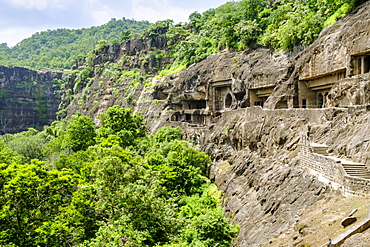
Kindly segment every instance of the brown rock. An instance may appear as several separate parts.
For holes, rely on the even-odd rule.
[[[357,221],[357,218],[353,216],[349,216],[351,217],[347,217],[343,219],[341,223],[343,227],[346,227],[352,224]]]

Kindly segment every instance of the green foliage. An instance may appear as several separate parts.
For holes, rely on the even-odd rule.
[[[95,48],[99,50],[103,44],[99,41],[106,40],[107,45],[117,44],[117,42],[126,41],[130,38],[132,34],[139,34],[151,24],[146,21],[137,21],[125,18],[119,19],[113,18],[106,24],[96,27],[77,29],[73,30],[65,29],[49,30],[42,32],[35,33],[32,37],[23,40],[15,46],[10,48],[4,43],[0,45],[0,64],[7,66],[19,66],[31,68],[38,68],[71,69],[77,57],[82,54],[82,57]]]
[[[0,235],[2,243],[10,244],[14,244],[18,246],[26,246],[43,244],[49,246],[58,243],[69,243],[74,226],[70,225],[69,222],[60,218],[62,212],[67,209],[65,208],[70,202],[77,185],[77,177],[69,171],[47,171],[43,166],[43,162],[33,160],[31,164],[21,165],[15,164],[7,165],[3,164],[0,168],[1,177],[0,192],[1,203],[0,214]],[[47,230],[50,234],[42,234]],[[64,234],[69,231],[69,235]]]
[[[22,162],[23,158],[21,155],[14,151],[5,144],[5,141],[8,136],[5,136],[4,140],[0,140],[0,164],[2,163],[9,164],[14,162],[18,163]]]
[[[145,155],[147,161],[147,165],[152,169],[159,172],[165,182],[164,185],[171,191],[175,191],[176,193],[189,195],[191,194],[200,192],[202,183],[203,185],[206,180],[204,176],[207,166],[210,162],[210,158],[203,153],[196,150],[186,142],[180,140],[183,134],[180,130],[167,127],[164,127],[148,138],[142,141],[140,145],[141,150]]]
[[[64,147],[72,150],[75,152],[82,150],[86,150],[90,146],[95,144],[95,139],[94,139],[96,135],[95,130],[95,126],[93,121],[91,118],[84,116],[73,116],[71,120],[68,123],[64,136]]]
[[[140,116],[131,114],[131,110],[115,106],[101,116],[102,126],[97,131],[90,117],[75,116],[70,120],[56,122],[41,132],[32,129],[23,133],[5,136],[4,141],[19,143],[21,139],[26,143],[35,136],[45,136],[42,153],[47,162],[35,160],[23,165],[19,155],[7,147],[6,142],[0,142],[0,170],[0,244],[6,246],[127,246],[230,246],[238,228],[228,223],[218,205],[219,197],[214,188],[206,181],[205,170],[210,161],[209,157],[181,139],[184,133],[178,128],[164,127],[152,135],[146,135],[144,125]],[[100,141],[94,145],[94,135]],[[71,149],[75,152],[66,152]]]
[[[188,66],[203,59],[210,54],[217,52],[224,49],[245,50],[263,45],[279,49],[290,49],[297,45],[307,45],[313,42],[317,38],[320,31],[327,25],[332,24],[339,18],[343,16],[354,7],[359,5],[363,1],[329,0],[331,1],[308,0],[304,1],[292,0],[279,0],[275,1],[259,0],[242,0],[240,1],[231,1],[215,9],[211,9],[202,13],[194,12],[189,17],[189,23],[181,25],[170,25],[166,34],[171,51],[171,56],[175,59],[175,64],[179,64]]]
[[[195,246],[214,247],[229,246],[232,239],[236,235],[238,231],[238,227],[231,227],[227,221],[223,216],[223,211],[219,210],[210,210],[205,213],[193,218],[188,228],[186,228],[183,234],[183,239],[188,245],[186,246]]]
[[[12,135],[8,135],[8,139],[7,144],[13,151],[23,156],[26,160],[30,161],[32,159],[43,159],[44,157],[43,151],[48,141],[47,136],[44,132],[40,132],[32,128],[28,130],[17,134]]]
[[[154,133],[152,136],[155,140],[155,141],[159,143],[168,142],[176,140],[181,140],[183,135],[183,133],[179,127],[175,128],[169,127],[170,126],[167,126],[163,127]]]
[[[347,14],[347,12],[353,8],[355,1],[356,0],[350,0],[352,1],[344,2],[339,2],[339,5],[342,4],[329,18],[325,21],[323,25],[325,26],[334,24],[338,18],[343,17]]]
[[[157,79],[161,77],[173,74],[175,74],[185,69],[187,67],[184,65],[179,65],[173,64],[170,69],[165,69],[160,71],[157,77]]]
[[[114,106],[109,108],[105,114],[101,114],[100,118],[102,121],[102,126],[98,132],[98,136],[99,142],[103,142],[103,140],[107,138],[111,135],[117,136],[120,144],[124,147],[134,145],[139,138],[145,136],[145,128],[142,117],[137,114],[131,115],[131,109],[126,109],[118,106]]]

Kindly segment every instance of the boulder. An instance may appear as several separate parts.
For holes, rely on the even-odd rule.
[[[357,218],[353,216],[349,216],[349,217],[344,218],[341,223],[342,226],[345,227],[346,227],[352,224],[357,221]]]

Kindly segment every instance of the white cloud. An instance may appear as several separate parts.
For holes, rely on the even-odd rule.
[[[29,9],[35,9],[42,10],[46,9],[50,7],[55,8],[63,8],[65,7],[64,3],[67,1],[55,0],[6,0],[7,2],[16,7],[21,7]]]
[[[99,25],[103,24],[107,22],[113,18],[122,18],[121,13],[118,11],[114,10],[109,7],[105,5],[98,8],[95,8],[91,10],[91,13],[94,23],[93,25]]]
[[[154,22],[160,20],[171,19],[175,21],[175,23],[180,22],[187,22],[189,14],[196,10],[192,9],[191,10],[173,6],[170,4],[168,0],[130,0],[131,2],[132,14],[132,18],[139,20],[148,20]]]
[[[7,43],[9,47],[13,47],[14,46],[22,40],[26,38],[30,37],[35,33],[41,30],[40,29],[39,27],[34,28],[24,27],[12,27],[0,31],[0,43]]]

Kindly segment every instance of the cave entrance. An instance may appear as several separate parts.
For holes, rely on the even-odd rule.
[[[198,114],[194,114],[193,117],[193,123],[199,124],[203,124],[204,122],[204,117]]]
[[[192,121],[192,115],[190,114],[185,114],[185,118],[186,122],[191,123]]]
[[[184,101],[183,104],[183,110],[187,110],[200,109],[205,109],[206,107],[206,100],[195,100],[193,101]]]
[[[369,73],[370,69],[370,55],[366,55],[365,57],[364,55],[364,73]]]
[[[324,97],[320,92],[318,95],[318,108],[322,108],[324,104]]]
[[[207,103],[210,103],[210,109],[213,109],[213,111],[221,111],[225,109],[226,108],[230,107],[233,102],[234,99],[235,101],[235,96],[233,95],[231,93],[231,88],[232,80],[230,79],[225,79],[227,80],[222,80],[211,82],[211,86],[212,88],[210,92],[211,94],[209,98],[213,101]],[[228,94],[230,94],[230,98]]]
[[[351,57],[352,75],[356,75],[360,74],[369,73],[370,71],[370,53],[368,52],[366,53],[355,55]]]
[[[302,99],[302,108],[307,108],[307,99]]]
[[[243,100],[246,94],[244,93],[246,92],[240,92],[235,94],[235,98],[237,102],[237,107],[240,108],[245,108],[246,106],[244,101]]]
[[[171,120],[172,121],[177,121],[175,122],[181,121],[181,117],[180,113],[176,113],[172,115]]]
[[[224,102],[225,108],[230,108],[233,102],[233,98],[231,94],[232,93],[228,93],[225,98],[225,104]]]

